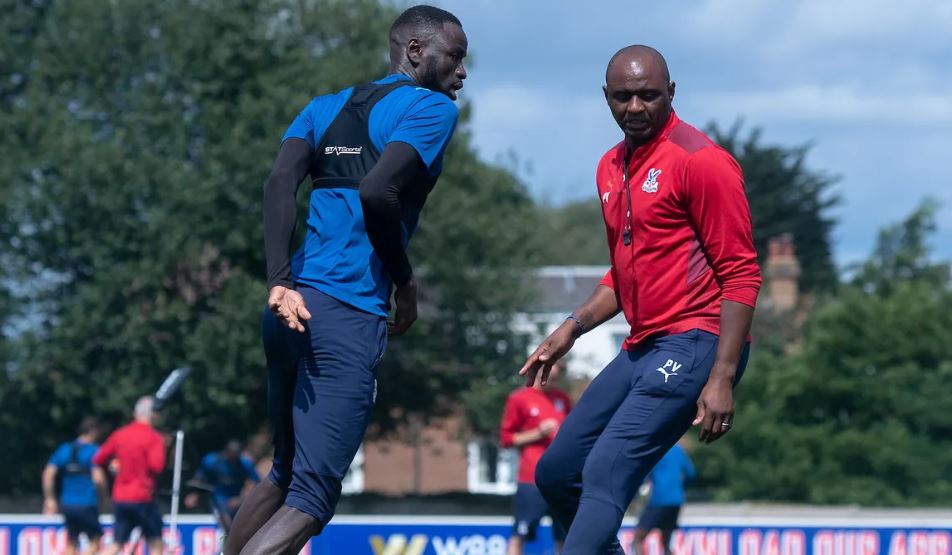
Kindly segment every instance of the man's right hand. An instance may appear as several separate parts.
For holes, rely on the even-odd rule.
[[[527,378],[526,387],[532,387],[535,383],[541,369],[541,385],[547,384],[549,374],[553,365],[572,348],[578,336],[578,327],[573,321],[567,320],[550,334],[529,357],[518,374]]]
[[[394,321],[388,323],[388,331],[390,335],[398,336],[404,334],[415,321],[417,318],[417,285],[415,280],[412,276],[407,283],[397,288],[394,296],[396,308]]]
[[[558,427],[558,423],[554,418],[549,418],[541,422],[539,426],[539,430],[543,437],[549,437]]]
[[[42,511],[44,515],[55,515],[59,512],[58,503],[55,499],[46,498],[43,503],[43,507]]]
[[[283,323],[291,329],[300,332],[304,332],[305,330],[303,323],[311,318],[311,314],[307,309],[302,295],[298,291],[281,286],[275,286],[270,289],[268,300],[268,307],[279,319]]]

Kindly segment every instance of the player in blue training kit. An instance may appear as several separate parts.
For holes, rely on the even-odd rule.
[[[685,501],[684,486],[697,475],[689,457],[680,444],[676,443],[661,459],[650,472],[647,479],[651,484],[651,493],[647,504],[638,519],[632,545],[632,554],[643,555],[644,541],[650,531],[656,529],[660,531],[663,549],[667,555],[671,554],[670,545],[672,533],[677,527],[681,508]]]
[[[210,453],[204,457],[198,470],[189,485],[209,491],[211,507],[223,531],[228,532],[239,506],[243,489],[248,482],[259,483],[260,477],[251,459],[243,455],[240,442],[232,439],[222,451]],[[190,493],[184,500],[186,507],[192,508],[197,506],[199,497],[198,493]]]
[[[101,430],[99,422],[92,418],[86,418],[81,422],[77,439],[61,444],[52,455],[42,474],[42,484],[44,496],[43,513],[48,514],[62,513],[67,531],[67,542],[66,555],[79,554],[79,543],[81,535],[86,534],[89,543],[84,553],[98,553],[103,532],[99,521],[98,494],[106,489],[106,478],[104,470],[92,464],[91,460],[99,448],[98,441]],[[55,492],[59,481],[59,495]]]
[[[268,402],[275,452],[269,479],[256,486],[243,502],[225,544],[225,554],[297,553],[332,518],[341,490],[341,482],[363,438],[374,402],[377,369],[389,335],[402,335],[417,318],[417,286],[405,251],[424,203],[441,172],[443,155],[459,117],[453,101],[467,74],[462,62],[469,46],[459,20],[447,11],[428,6],[415,6],[398,16],[390,30],[390,72],[385,78],[314,99],[288,127],[264,193],[264,230],[269,289],[268,308],[263,315],[262,332],[268,364]],[[289,253],[295,220],[297,186],[308,173],[313,182],[304,243],[292,258]],[[392,285],[396,309],[394,322],[387,324]]]

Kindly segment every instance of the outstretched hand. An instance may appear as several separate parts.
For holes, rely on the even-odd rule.
[[[270,289],[268,300],[268,308],[278,317],[281,322],[291,329],[300,332],[305,332],[304,322],[311,318],[311,314],[307,309],[302,295],[298,292],[292,289],[281,286],[275,286]]]
[[[538,376],[542,386],[548,382],[548,377],[553,365],[572,348],[576,339],[577,326],[570,321],[566,322],[549,335],[529,357],[518,373],[521,376],[526,376],[526,387],[532,387],[535,383]]]

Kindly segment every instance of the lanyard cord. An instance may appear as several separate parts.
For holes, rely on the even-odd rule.
[[[632,240],[631,221],[632,214],[631,201],[631,195],[629,181],[629,170],[630,154],[626,143],[623,176],[626,193],[627,207],[626,221],[623,233],[623,244],[626,246],[630,245]]]

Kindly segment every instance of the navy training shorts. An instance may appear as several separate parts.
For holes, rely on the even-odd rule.
[[[528,542],[535,541],[539,524],[542,517],[550,513],[549,506],[535,484],[525,483],[519,483],[513,499],[513,513],[514,517],[513,534],[522,537]],[[562,542],[565,538],[565,531],[553,517],[552,528],[553,537],[556,542]]]
[[[376,388],[376,371],[387,344],[386,318],[357,309],[311,287],[297,286],[312,317],[305,323],[305,333],[290,330],[266,307],[262,319],[262,334],[268,366],[268,411],[272,426],[275,454],[269,478],[274,484],[288,492],[285,504],[308,514],[326,525],[333,515],[341,490],[341,483],[362,441],[372,411]]]
[[[163,524],[161,514],[156,503],[152,502],[145,503],[114,503],[114,514],[115,520],[113,530],[115,543],[122,545],[128,542],[134,528],[140,528],[142,536],[148,541],[161,538]]]
[[[78,540],[81,534],[85,534],[91,540],[101,537],[103,532],[99,519],[99,512],[97,506],[87,506],[68,505],[62,507],[61,511],[64,517],[65,525],[69,539],[74,542]]]
[[[663,531],[668,532],[672,531],[678,527],[678,520],[681,508],[680,506],[658,506],[646,505],[643,510],[637,521],[636,529],[649,530],[653,530],[657,529]]]

